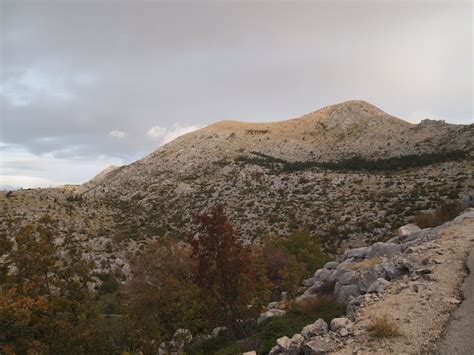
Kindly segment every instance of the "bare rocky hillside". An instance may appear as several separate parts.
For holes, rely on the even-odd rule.
[[[354,157],[375,161],[406,156],[471,150],[473,145],[474,133],[474,126],[453,125],[438,121],[427,120],[415,125],[389,115],[371,104],[361,101],[350,101],[321,109],[297,119],[271,123],[252,123],[233,121],[222,121],[181,137],[158,149],[146,157],[129,165],[109,171],[94,184],[89,184],[80,191],[88,193],[117,193],[123,196],[152,192],[155,184],[167,183],[170,177],[191,180],[200,175],[220,170],[234,161],[245,161],[245,158],[261,160],[268,163],[282,163],[311,162],[315,163],[338,162]]]
[[[143,215],[141,220],[149,221],[145,232],[142,224],[123,226],[141,233],[182,235],[188,233],[193,214],[214,204],[224,205],[244,238],[249,240],[268,233],[287,233],[306,226],[316,234],[327,231],[333,223],[341,227],[346,238],[350,239],[353,231],[364,238],[381,237],[401,225],[418,210],[431,208],[443,198],[454,198],[468,188],[472,180],[472,160],[468,159],[474,143],[474,126],[452,125],[439,121],[426,120],[416,125],[398,119],[363,101],[351,101],[324,108],[296,119],[271,123],[248,123],[232,121],[223,121],[183,136],[155,151],[143,159],[126,166],[113,169],[81,187],[79,191],[82,196],[99,196],[124,210],[124,221],[129,210]]]
[[[138,250],[145,248],[149,240],[168,234],[180,238],[188,235],[192,228],[192,215],[217,204],[222,204],[243,239],[250,241],[266,234],[288,234],[307,227],[312,235],[321,237],[328,251],[336,254],[349,246],[360,246],[389,239],[396,235],[397,228],[411,221],[419,211],[436,208],[443,203],[458,200],[473,190],[473,171],[474,125],[453,125],[438,121],[426,120],[416,125],[394,117],[363,101],[349,101],[313,112],[300,118],[272,123],[253,123],[223,121],[183,136],[156,150],[146,157],[127,166],[108,168],[89,182],[81,186],[52,189],[20,190],[8,194],[0,193],[1,228],[11,231],[26,222],[37,220],[48,213],[56,222],[59,235],[66,248],[79,247],[103,268],[119,268],[126,272],[128,259]]]

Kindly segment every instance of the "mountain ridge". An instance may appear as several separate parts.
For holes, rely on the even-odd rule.
[[[16,221],[18,226],[48,214],[58,222],[58,235],[68,240],[66,248],[78,245],[98,266],[98,270],[119,268],[127,275],[129,271],[129,262],[134,254],[150,241],[166,236],[183,239],[193,231],[193,216],[221,204],[243,241],[251,242],[267,235],[288,236],[306,227],[312,237],[320,238],[327,252],[335,255],[342,249],[389,239],[395,235],[398,227],[411,222],[420,211],[433,209],[468,195],[474,190],[472,149],[474,145],[474,125],[452,125],[438,121],[425,121],[413,124],[400,120],[365,102],[356,100],[326,107],[294,119],[269,123],[252,123],[224,121],[184,135],[155,150],[143,158],[128,165],[107,169],[82,186],[52,189],[36,189],[0,194],[0,216],[6,221]]]
[[[361,100],[352,100],[320,109],[297,118],[274,122],[248,122],[228,120],[220,121],[198,130],[184,135],[155,150],[144,158],[115,170],[113,174],[106,174],[96,186],[112,184],[118,179],[131,181],[139,175],[153,181],[155,172],[173,172],[179,175],[190,175],[221,160],[252,156],[254,152],[290,162],[328,162],[339,161],[355,156],[370,160],[383,159],[420,154],[429,154],[439,152],[471,149],[474,135],[474,125],[450,125],[442,121],[424,121],[419,124],[412,124],[390,115],[373,105]],[[89,185],[88,191],[95,190],[94,186]]]

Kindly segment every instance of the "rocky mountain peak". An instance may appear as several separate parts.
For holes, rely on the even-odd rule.
[[[308,115],[304,116],[332,127],[337,127],[341,128],[361,124],[366,125],[379,124],[386,124],[400,126],[411,126],[408,122],[402,120],[388,114],[379,108],[365,101],[359,100],[351,100],[345,102],[325,107]]]
[[[387,115],[386,113],[374,105],[362,100],[350,100],[344,102],[322,108],[318,112],[324,113],[330,116],[338,116],[343,115],[348,116],[352,115],[365,116],[380,116]]]

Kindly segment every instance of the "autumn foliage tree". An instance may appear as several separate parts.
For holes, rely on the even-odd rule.
[[[194,280],[199,287],[205,301],[208,305],[206,317],[217,324],[226,325],[234,337],[238,337],[244,332],[243,325],[245,321],[259,314],[261,304],[268,295],[265,291],[265,287],[267,280],[264,273],[253,260],[251,248],[242,244],[239,240],[235,231],[225,215],[222,207],[215,207],[208,213],[204,213],[196,216],[197,233],[189,238],[192,250],[192,257],[196,264],[196,270]]]
[[[133,267],[133,276],[127,284],[128,304],[126,315],[131,327],[131,336],[137,346],[149,353],[156,353],[161,342],[170,338],[176,329],[183,328],[190,329],[194,335],[207,326],[202,316],[203,305],[200,299],[199,290],[193,279],[195,268],[195,263],[190,256],[190,248],[188,244],[168,238],[164,238],[151,244],[146,251],[136,258]]]
[[[13,238],[3,235],[2,246],[9,247],[2,259],[3,274],[0,286],[0,352],[8,354],[38,353],[53,354],[61,354],[69,352],[86,353],[91,351],[96,315],[92,308],[88,285],[90,278],[89,268],[79,255],[72,253],[66,258],[60,257],[51,226],[51,220],[43,219],[37,223],[20,228]],[[9,240],[14,239],[14,244]]]
[[[316,237],[312,237],[307,229],[303,229],[288,236],[278,236],[270,235],[262,238],[261,242],[253,248],[260,249],[261,253],[268,277],[273,284],[272,298],[278,300],[282,291],[288,292],[289,296],[294,297],[303,279],[310,276],[312,272],[322,267],[327,260],[327,255],[323,252],[320,239]]]

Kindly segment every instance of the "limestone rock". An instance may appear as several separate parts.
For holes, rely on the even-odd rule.
[[[389,256],[391,256],[396,253],[400,252],[401,248],[400,245],[393,243],[387,243],[379,242],[374,244],[369,248],[369,249],[366,254],[366,258],[368,259],[376,257]]]
[[[335,261],[331,261],[327,263],[324,266],[325,269],[329,269],[329,270],[337,268],[337,267],[339,264],[339,262]]]
[[[357,284],[360,276],[358,271],[347,271],[339,278],[338,282],[343,285]]]
[[[354,298],[358,297],[361,293],[359,287],[356,285],[342,285],[338,283],[335,287],[335,293],[336,301],[340,303],[347,303],[353,298]]]
[[[317,335],[322,335],[327,333],[328,331],[328,324],[322,319],[318,319],[317,321],[304,327],[301,333],[304,337],[309,338],[311,338]]]
[[[360,277],[358,285],[361,292],[367,292],[368,289],[372,283],[376,281],[379,277],[379,273],[378,273],[376,268],[375,267],[371,267],[360,271]]]
[[[303,349],[304,355],[308,355],[325,354],[336,349],[339,345],[337,342],[331,339],[319,337],[317,337],[308,342],[304,344]]]
[[[193,338],[191,331],[190,331],[187,329],[181,328],[176,330],[173,336],[173,340],[176,342],[181,342],[187,344],[192,342]]]
[[[372,283],[368,289],[368,293],[372,293],[383,294],[386,286],[390,283],[386,280],[382,278],[378,278],[375,282]]]
[[[408,224],[403,226],[398,229],[398,236],[402,238],[405,238],[409,236],[415,232],[417,232],[421,230],[421,228],[415,224]]]
[[[333,331],[337,331],[342,328],[348,329],[352,329],[353,325],[352,321],[347,318],[343,317],[339,317],[341,318],[335,318],[331,320],[330,325],[330,329]]]
[[[227,331],[227,328],[225,327],[217,327],[213,329],[211,335],[213,336],[211,337],[216,337],[223,333]]]
[[[276,309],[271,309],[261,314],[258,320],[258,324],[259,323],[269,318],[274,317],[278,317],[282,316],[286,313],[284,310]]]
[[[346,252],[344,255],[344,259],[354,258],[359,259],[364,259],[366,256],[369,247],[359,247],[361,248],[357,248],[346,251]]]

